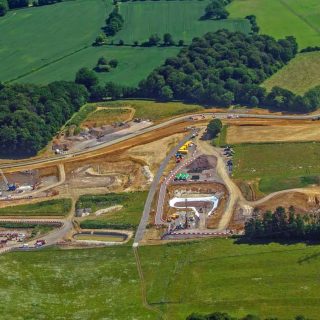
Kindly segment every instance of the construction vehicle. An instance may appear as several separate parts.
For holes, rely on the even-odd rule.
[[[184,149],[179,148],[181,149],[177,150],[182,154],[188,154],[188,150]]]
[[[177,213],[175,213],[171,215],[171,217],[173,220],[177,220],[175,219],[179,218],[179,214]]]
[[[7,191],[15,191],[17,187],[17,185],[15,184],[10,184],[4,174],[2,170],[0,168],[0,173],[7,187]]]

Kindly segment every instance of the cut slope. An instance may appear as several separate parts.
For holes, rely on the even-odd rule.
[[[278,38],[282,38],[291,35],[296,36],[300,49],[309,46],[315,46],[320,44],[320,2],[316,0],[234,0],[228,8],[231,18],[241,18],[252,14],[257,16],[257,21],[262,34],[268,34]]]
[[[319,71],[320,61],[320,52],[311,52],[309,53],[299,54],[286,66],[264,82],[263,85],[266,89],[270,91],[274,86],[279,86],[283,88],[288,89],[298,94],[303,94],[310,89],[315,86],[320,84],[320,75]]]

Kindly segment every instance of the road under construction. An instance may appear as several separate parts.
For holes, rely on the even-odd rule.
[[[160,165],[157,173],[149,189],[149,194],[142,215],[140,224],[135,235],[134,246],[138,246],[142,240],[149,222],[153,202],[159,187],[158,199],[155,218],[155,225],[166,224],[163,215],[163,203],[165,200],[165,194],[166,188],[172,180],[177,172],[197,158],[197,152],[190,156],[187,162],[179,163],[167,177],[163,179],[164,173],[170,160],[179,149],[194,133],[194,127],[200,124],[205,125],[210,119],[215,118],[227,119],[230,112],[222,113],[213,113],[209,112],[204,114],[205,119],[202,118],[199,122],[192,119],[200,115],[198,114],[180,116],[143,129],[139,131],[109,142],[101,144],[85,150],[62,155],[58,155],[47,158],[37,158],[17,161],[3,162],[0,164],[0,168],[6,173],[54,166],[58,166],[59,180],[55,185],[46,187],[48,189],[64,184],[66,180],[64,166],[69,163],[74,163],[104,155],[113,155],[136,146],[142,145],[177,133],[184,133],[185,137],[171,151],[165,158]],[[238,187],[231,179],[220,150],[212,146],[207,142],[197,138],[196,142],[199,154],[212,155],[217,158],[216,170],[228,193],[228,199],[222,216],[216,229],[205,229],[200,232],[190,231],[190,235],[225,235],[229,233],[228,226],[236,206],[246,206],[253,207],[257,202],[250,202],[245,199]],[[319,115],[290,115],[268,114],[257,114],[249,113],[237,113],[237,120],[250,118],[265,119],[271,122],[274,120],[281,120],[294,121],[299,120],[306,121],[319,119]],[[50,245],[57,242],[62,239],[69,233],[73,226],[73,212],[67,218],[59,220],[63,226],[59,230],[54,232],[47,238]],[[258,201],[259,204],[289,190],[273,193]],[[309,192],[308,188],[303,189],[295,189],[291,191]],[[185,234],[187,230],[183,230],[174,232],[178,235]],[[35,194],[40,191],[34,191]]]

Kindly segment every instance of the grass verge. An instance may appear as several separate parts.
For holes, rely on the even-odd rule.
[[[77,208],[91,208],[93,212],[102,209],[117,205],[123,205],[122,209],[118,211],[108,212],[97,217],[91,216],[84,220],[80,224],[81,228],[86,229],[100,229],[104,228],[121,229],[135,229],[139,224],[147,194],[146,190],[140,192],[118,193],[112,193],[105,195],[84,195],[80,197],[76,205]]]
[[[55,199],[53,200],[49,200],[36,203],[21,205],[5,207],[6,208],[0,208],[0,216],[66,216],[70,212],[72,203],[71,204],[71,199]]]
[[[147,100],[125,100],[121,101],[116,101],[112,102],[100,103],[98,105],[113,107],[131,107],[135,109],[135,113],[134,117],[153,120],[153,121],[181,115],[196,112],[200,112],[205,109],[199,105],[193,105],[185,104],[181,102],[158,102]]]

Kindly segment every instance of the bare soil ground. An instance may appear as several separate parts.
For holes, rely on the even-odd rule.
[[[271,124],[270,121],[265,121],[257,120],[259,121],[231,122],[227,130],[227,135],[226,139],[227,143],[234,144],[250,142],[284,142],[307,141],[320,141],[320,128],[319,123],[312,121],[289,121],[273,121]]]
[[[155,174],[160,164],[173,147],[184,137],[184,133],[178,133],[180,134],[175,134],[150,143],[145,144],[134,147],[126,151],[124,154],[129,156],[135,159],[139,159],[140,160],[149,166],[151,171]]]
[[[291,206],[295,206],[296,212],[302,213],[301,214],[309,212],[315,209],[319,208],[320,196],[310,194],[310,195],[298,192],[292,192],[277,196],[271,199],[256,207],[260,211],[264,212],[268,210],[274,211],[277,207],[281,206],[287,209]]]

